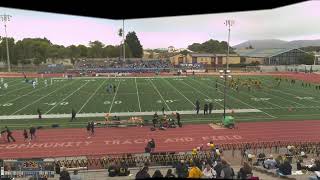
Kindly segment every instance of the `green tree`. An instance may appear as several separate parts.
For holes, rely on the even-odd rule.
[[[103,49],[104,45],[102,42],[98,41],[90,41],[89,44],[88,57],[95,58],[102,58],[103,53]]]
[[[135,32],[133,31],[134,32],[129,32],[126,36],[125,42],[126,48],[126,56],[129,57],[127,54],[127,45],[128,47],[129,48],[132,55],[132,57],[137,58],[141,58],[143,55],[143,48]]]
[[[188,46],[188,49],[195,52],[204,53],[227,53],[228,46],[227,42],[223,41],[220,42],[216,40],[211,39],[201,44],[199,43],[193,43],[193,44]],[[229,49],[230,53],[234,53],[234,51],[232,47],[229,47]]]
[[[311,54],[309,54],[305,53],[304,55],[298,58],[299,65],[300,64],[312,65],[314,62],[314,56]]]
[[[14,64],[14,65],[18,64],[18,63],[15,52],[15,42],[14,38],[7,38],[8,42],[9,53],[10,63],[10,64]],[[6,38],[2,37],[0,40],[1,41],[0,44],[1,61],[5,62],[6,64],[7,62],[7,53],[6,42]]]
[[[78,45],[78,48],[80,52],[80,57],[87,57],[88,53],[88,48],[86,46],[82,45]]]

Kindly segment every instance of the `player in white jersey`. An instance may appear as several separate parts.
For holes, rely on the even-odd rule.
[[[1,78],[1,84],[3,84],[4,80],[5,79]]]
[[[48,85],[46,78],[44,81],[45,87],[49,86]]]
[[[36,82],[34,80],[32,84],[34,89],[35,89],[36,85]]]
[[[4,88],[7,89],[8,87],[8,83],[4,83]]]

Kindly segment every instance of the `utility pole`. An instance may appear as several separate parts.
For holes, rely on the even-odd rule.
[[[122,32],[123,38],[123,53],[124,63],[125,61],[125,41],[124,34],[125,36],[124,23],[124,18],[123,20],[123,34]]]
[[[8,41],[7,34],[6,25],[7,21],[10,21],[10,18],[13,16],[4,14],[2,15],[0,15],[2,23],[3,21],[4,23],[5,31],[6,43],[7,59],[8,68],[8,72],[11,72],[10,58],[9,53]]]
[[[230,41],[230,33],[231,27],[234,23],[234,20],[226,20],[224,24],[228,27],[228,45],[227,49],[228,47],[227,53],[226,64],[226,68],[228,71],[229,67],[228,61],[229,57],[229,51],[230,43],[229,45]]]

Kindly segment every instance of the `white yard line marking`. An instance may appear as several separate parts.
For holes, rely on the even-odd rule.
[[[151,80],[149,80],[149,81],[157,92],[161,98],[163,102],[164,102],[168,109],[169,110],[171,111],[171,109],[166,102],[161,94],[158,90],[156,86],[155,86]]]
[[[195,107],[195,104],[182,93],[175,87],[167,80],[163,78],[161,79],[163,80],[172,87],[181,95]]]
[[[282,93],[283,94],[287,94],[287,95],[296,97],[298,95],[296,95],[289,93],[283,92],[283,91],[270,88],[269,90]],[[290,100],[286,100],[302,106],[306,106],[295,101]],[[263,79],[260,81],[267,82],[270,80],[263,80]],[[283,99],[285,99],[280,96],[277,96],[275,97],[279,97]],[[274,96],[276,95],[271,95]],[[271,82],[272,84],[272,81]]]
[[[117,83],[117,88],[112,101],[111,105],[109,109],[109,114],[111,111],[112,107],[114,103],[115,98],[117,94],[121,81],[119,81],[118,85]]]
[[[10,94],[17,91],[30,87],[32,86],[25,86],[23,87],[22,87],[18,89],[11,90],[4,94],[1,94],[1,96],[6,96],[4,95]],[[13,87],[11,86],[7,88],[10,89],[10,87]],[[14,96],[16,96],[15,94]]]
[[[77,92],[83,87],[89,83],[90,82],[87,82],[80,87],[71,93],[66,97],[60,101],[58,101],[60,102],[56,104],[46,112],[43,114],[47,114],[52,110],[59,104],[62,102],[63,102],[68,98]]]
[[[26,106],[25,106],[22,108],[11,114],[12,115],[17,114],[15,113],[19,112],[24,109],[37,102],[38,102],[44,98],[48,97],[49,96],[55,92],[63,88],[67,85],[71,85],[74,81],[75,82],[74,80],[72,83],[66,84],[65,84],[61,87],[48,94],[44,96],[43,96],[35,101],[34,101]]]
[[[102,86],[106,81],[107,80],[103,81],[99,87],[93,92],[95,93],[92,93],[92,94],[82,106],[78,112],[77,113],[77,114],[81,112],[82,110],[92,98]]]
[[[19,96],[16,98],[6,102],[7,103],[15,101],[23,97],[36,92],[41,90],[42,89],[47,88],[45,87],[40,87],[42,88],[37,88],[37,90],[32,89],[30,92],[21,96]],[[31,88],[31,85],[30,86]]]
[[[274,106],[276,106],[280,108],[282,107],[278,105],[268,101],[263,101],[270,104]],[[246,94],[251,97],[258,98],[256,96],[250,95],[251,94],[244,92],[246,91],[240,91],[245,94]],[[234,92],[238,92],[233,88],[228,88],[234,91]],[[219,83],[217,84],[219,84],[223,86],[225,86],[223,84]],[[262,92],[264,91],[258,91],[264,93],[265,94],[267,93]],[[267,95],[269,95],[268,93]],[[259,109],[261,109],[260,107]]]
[[[256,108],[252,106],[247,103],[246,103],[239,99],[227,94],[228,97],[229,95],[229,97],[238,101],[254,109]],[[273,118],[277,118],[275,116],[271,115],[270,114],[263,111],[260,111],[263,113]],[[215,90],[215,88],[211,88],[213,87],[206,85],[208,84],[203,84],[205,85],[209,87],[210,88]],[[224,93],[219,90],[218,91],[218,92],[222,94]],[[196,82],[200,84],[200,82],[198,82],[194,80]],[[202,84],[204,83],[201,83]]]
[[[308,95],[313,95],[313,96],[316,94],[311,94],[307,92],[303,92],[293,89],[292,90],[296,92],[296,93],[300,93]],[[276,91],[280,91],[282,93],[287,94],[295,97],[299,96],[297,95],[283,91],[279,90],[274,90]],[[319,103],[320,101],[318,101],[311,99],[307,99],[305,100],[314,102]],[[267,82],[271,81],[272,82],[271,80],[263,79]],[[300,105],[305,106],[305,105],[300,104]],[[291,92],[291,88],[290,90]],[[318,97],[317,95],[316,97]],[[299,104],[298,102],[297,104]]]
[[[146,112],[117,112],[111,113],[113,117],[114,116],[139,116],[154,115],[154,111],[150,111]],[[4,116],[0,116],[0,120],[17,119],[33,119],[38,118],[38,115],[12,115],[8,116],[2,115]],[[63,118],[68,118],[71,116],[68,114],[48,114],[43,116],[44,119]],[[77,117],[104,117],[106,113],[79,113],[81,114],[77,114]],[[234,109],[234,113],[258,113],[262,112],[261,110],[257,109]],[[167,111],[167,114],[171,114],[174,112],[179,112],[180,114],[187,115],[194,115],[197,113],[193,110],[188,110],[186,111]],[[212,113],[219,114],[223,113],[223,110],[213,110]],[[231,113],[232,110],[226,110],[227,113]]]
[[[139,95],[137,84],[136,79],[135,77],[136,92],[138,100],[140,113],[142,111],[141,108],[140,100]]]
[[[195,90],[201,94],[202,94],[207,97],[207,98],[212,99],[212,98],[202,92],[197,89],[193,87],[187,83],[183,81],[180,82],[182,82],[188,86]],[[224,106],[220,103],[218,102],[217,102],[216,103],[222,107]]]

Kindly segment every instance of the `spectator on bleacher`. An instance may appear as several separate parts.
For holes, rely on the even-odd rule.
[[[320,160],[316,159],[318,160],[315,160],[311,167],[310,167],[305,168],[309,171],[320,171]]]
[[[60,176],[59,180],[71,180],[70,175],[66,168],[64,166],[61,172],[60,171]]]
[[[277,167],[277,163],[275,159],[274,159],[272,155],[270,155],[268,159],[266,159],[263,163],[263,167],[267,169],[275,169]]]
[[[167,171],[167,175],[166,173],[165,178],[175,178],[175,176],[172,172],[172,169],[168,169]]]
[[[241,167],[238,173],[237,178],[240,179],[247,179],[251,177],[252,177],[253,173],[252,174],[252,169],[248,163],[249,162],[244,162],[243,165],[243,167]]]
[[[207,178],[211,178],[209,179],[216,178],[216,171],[209,165],[211,164],[206,164],[206,168],[204,168],[203,173],[206,179]]]
[[[201,178],[203,175],[202,171],[198,168],[194,162],[191,162],[190,167],[191,165],[191,170],[190,168],[188,178]]]
[[[148,143],[151,149],[151,152],[153,152],[156,146],[155,143],[154,139],[151,139]]]
[[[148,166],[145,166],[137,173],[135,178],[138,179],[146,179],[151,178],[151,177],[148,172],[149,169]]]
[[[259,153],[258,156],[257,162],[254,164],[259,165],[263,165],[265,160],[266,160],[265,157],[266,159],[266,155],[263,153]]]
[[[221,161],[222,165],[222,169],[220,175],[221,178],[224,179],[232,179],[234,175],[234,172],[230,165],[226,162],[228,161],[223,160]]]
[[[284,158],[280,155],[279,154],[275,160],[277,164],[276,165],[277,169],[280,165],[281,163],[282,165],[283,159]]]
[[[78,170],[74,170],[73,176],[72,174],[71,176],[71,180],[81,180],[81,178],[79,174],[78,175]]]
[[[153,175],[152,178],[163,178],[163,176],[160,170],[156,170]]]
[[[215,170],[217,175],[215,176],[218,178],[222,177],[220,176],[221,174],[222,169],[222,165],[221,161],[217,161],[216,165],[214,166],[214,170]]]
[[[124,162],[126,161],[122,161],[120,165],[119,174],[119,176],[127,176],[131,173],[130,172],[128,169],[128,165]]]
[[[283,176],[290,175],[291,175],[292,171],[292,167],[288,160],[284,160],[284,162],[280,164],[279,169],[278,168],[277,173],[280,175],[285,175]]]
[[[112,162],[111,162],[110,166],[108,168],[109,177],[114,177],[118,175],[119,169],[114,161]]]
[[[179,161],[181,162],[176,166],[176,173],[178,176],[178,178],[186,178],[188,175],[188,166],[186,165],[184,160]]]

